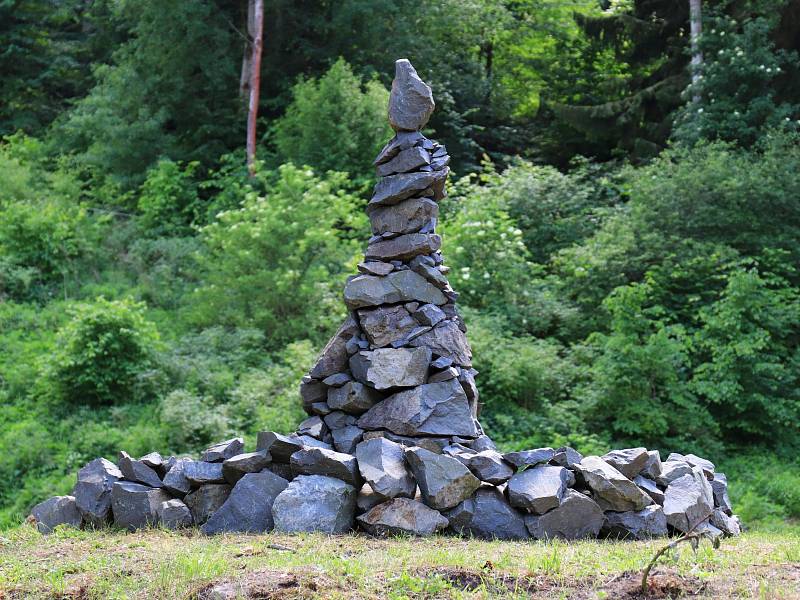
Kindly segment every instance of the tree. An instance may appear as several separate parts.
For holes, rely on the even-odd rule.
[[[264,7],[263,0],[249,0],[248,5],[248,32],[252,40],[252,57],[249,62],[249,95],[247,129],[247,156],[248,170],[252,178],[255,173],[256,138],[257,118],[258,114],[261,74],[261,61],[263,42]]]
[[[690,8],[690,29],[692,57],[691,59],[692,77],[692,81],[693,85],[698,86],[701,76],[703,55],[699,45],[699,41],[702,31],[701,0],[689,0]],[[700,98],[699,91],[695,91],[693,98],[693,102],[698,103]]]

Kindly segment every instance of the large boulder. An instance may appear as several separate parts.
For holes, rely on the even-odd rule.
[[[116,481],[112,488],[112,509],[115,526],[126,528],[131,531],[156,525],[158,521],[158,513],[161,503],[171,499],[169,495],[165,490],[127,481]]]
[[[352,357],[349,362],[351,370],[355,379],[378,390],[386,390],[391,388],[420,386],[425,383],[431,358],[431,351],[427,348],[380,348],[373,351],[362,351]],[[331,403],[331,393],[329,393],[328,405],[335,408]]]
[[[472,352],[466,336],[452,319],[438,323],[434,328],[410,341],[410,345],[416,347],[428,347],[434,355],[450,358],[454,364],[464,367],[470,367],[472,363]]]
[[[679,531],[686,533],[712,515],[714,507],[713,491],[701,467],[693,467],[691,473],[672,481],[666,489],[663,508],[668,524]]]
[[[554,466],[536,466],[516,474],[509,480],[507,489],[509,500],[512,506],[523,509],[527,509],[535,514],[542,514],[559,506],[562,498],[569,485],[570,479],[574,478],[568,470],[562,467]]]
[[[340,479],[318,475],[299,475],[277,497],[273,503],[272,510],[276,530],[283,532],[306,532],[317,531],[330,534],[346,533],[353,525],[357,492],[355,488]]]
[[[633,482],[613,467],[597,456],[587,456],[576,467],[588,488],[592,491],[596,501],[603,510],[611,510],[620,512],[641,510],[653,503],[652,499]]]
[[[406,464],[404,448],[399,444],[384,438],[375,438],[360,442],[356,448],[356,456],[359,470],[361,475],[375,492],[384,498],[407,497],[412,498],[416,490],[416,483]]]
[[[331,410],[340,410],[347,413],[356,414],[362,414],[382,399],[382,396],[373,389],[357,381],[350,381],[339,387],[333,387],[328,390],[327,404]]]
[[[258,473],[267,467],[271,461],[271,457],[268,451],[263,450],[255,452],[240,454],[226,459],[223,463],[223,476],[226,482],[231,485],[235,485],[245,474],[252,473]]]
[[[359,489],[362,483],[356,458],[352,455],[321,448],[305,448],[294,453],[289,461],[293,471],[297,475],[325,475],[340,479]]]
[[[227,459],[240,454],[244,448],[244,440],[240,437],[236,437],[213,445],[207,448],[202,454],[200,460],[206,462],[222,462]]]
[[[395,233],[400,234],[416,232],[439,217],[439,205],[434,201],[427,198],[410,198],[392,206],[386,206],[374,205],[368,208],[368,213],[370,220],[373,235],[380,235],[386,233]]]
[[[407,59],[400,59],[395,62],[395,74],[390,95],[388,113],[390,125],[397,131],[419,131],[426,125],[435,107],[431,88],[420,79],[415,69]]]
[[[139,460],[135,460],[126,452],[120,450],[118,463],[119,469],[127,481],[139,483],[156,488],[161,488],[163,484],[159,476],[155,470]]]
[[[450,529],[457,534],[473,536],[485,539],[501,539],[505,540],[524,539],[528,537],[528,531],[525,525],[524,514],[511,506],[500,491],[495,488],[482,488],[477,490],[474,496],[463,501],[446,514],[450,522]]]
[[[462,464],[457,460],[449,456],[437,454],[418,447],[412,447],[406,451],[406,457],[412,472],[419,486],[422,495],[427,505],[437,510],[443,510],[452,508],[473,494],[480,485],[480,481]]]
[[[417,501],[406,498],[395,498],[378,505],[356,519],[362,528],[372,535],[379,536],[384,536],[388,534],[409,534],[419,536],[428,536],[448,526],[448,520],[438,512]]]
[[[346,370],[349,356],[346,350],[346,344],[351,338],[359,333],[359,329],[358,324],[353,316],[348,317],[329,341],[320,354],[314,366],[309,374],[313,379],[321,380],[331,375]]]
[[[165,528],[174,530],[188,527],[192,525],[193,519],[189,508],[180,499],[173,499],[161,502],[157,509],[157,518],[160,525]]]
[[[414,301],[442,305],[446,303],[447,299],[442,292],[420,275],[410,270],[392,271],[387,276],[360,275],[348,280],[344,289],[344,300],[349,309],[354,310],[365,307]]]
[[[74,496],[55,496],[38,504],[31,509],[31,514],[40,533],[47,534],[52,532],[58,525],[68,525],[76,528],[81,526],[82,518]]]
[[[274,523],[272,511],[273,504],[278,495],[285,490],[290,482],[269,471],[265,471],[258,473],[248,473],[243,475],[233,488],[225,501],[219,509],[215,511],[201,529],[206,534],[216,534],[230,532],[262,533],[272,530]]]
[[[603,523],[603,513],[597,503],[587,496],[574,490],[568,489],[564,494],[559,506],[540,516],[532,515],[525,516],[526,525],[531,535],[537,539],[552,539],[557,538],[572,540],[597,537]]]
[[[640,511],[614,512],[609,511],[605,515],[603,530],[606,535],[613,538],[640,540],[666,536],[668,532],[667,527],[667,519],[661,506],[651,505]]]
[[[183,467],[183,475],[195,486],[225,482],[222,463],[213,463],[201,461],[191,461],[185,463]]]
[[[632,480],[642,471],[649,461],[650,457],[646,448],[642,447],[638,447],[611,451],[601,457],[604,461],[616,469],[626,477]]]
[[[358,422],[359,427],[369,430],[380,429],[387,429],[399,435],[465,436],[474,437],[478,435],[466,395],[458,382],[453,380],[423,385],[399,392],[378,403],[363,415]]]
[[[388,262],[394,260],[407,261],[419,255],[427,255],[438,251],[441,246],[441,237],[435,234],[415,233],[401,235],[397,237],[374,242],[368,246],[364,256],[368,260],[376,260]]]
[[[532,450],[518,451],[505,453],[502,458],[518,468],[522,468],[536,465],[546,463],[554,458],[555,452],[552,448],[547,447]]]
[[[85,523],[96,527],[100,527],[108,523],[111,517],[111,491],[114,483],[123,478],[123,474],[115,464],[103,458],[98,458],[86,464],[79,470],[76,483],[72,493],[75,499],[76,505]]]
[[[396,305],[358,310],[359,321],[368,341],[375,347],[379,348],[388,346],[393,342],[403,339],[420,325],[402,305]]]
[[[187,495],[184,499],[185,504],[189,507],[195,524],[200,525],[204,524],[226,501],[232,489],[230,485],[224,484],[208,484],[200,487],[193,492]]]
[[[192,483],[185,477],[185,468],[188,463],[195,462],[191,459],[187,458],[176,458],[164,476],[163,483],[164,487],[173,495],[182,497],[191,491],[192,487]]]

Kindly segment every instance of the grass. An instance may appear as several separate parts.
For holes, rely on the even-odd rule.
[[[0,532],[0,598],[162,599],[227,597],[210,593],[228,590],[230,598],[489,598],[634,598],[642,567],[663,542],[490,542],[447,537],[374,539],[362,536],[284,535],[236,535],[205,538],[192,531],[177,533],[155,530],[130,534],[114,531],[79,531],[63,529],[44,537],[27,525]],[[657,567],[652,597],[745,598],[800,598],[800,530],[787,527],[783,532],[750,532],[736,539],[724,540],[719,551],[704,543],[696,552],[687,547]]]

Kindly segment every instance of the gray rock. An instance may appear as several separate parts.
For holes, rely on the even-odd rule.
[[[721,473],[715,473],[714,478],[711,483],[714,499],[714,506],[719,508],[728,515],[732,515],[732,508],[728,494],[728,487],[726,474]]]
[[[584,458],[576,467],[586,484],[593,493],[596,501],[603,510],[612,510],[620,512],[642,510],[654,501],[632,481],[599,457],[595,456],[590,456]]]
[[[522,468],[536,465],[546,463],[553,459],[555,452],[551,447],[520,451],[505,453],[502,458],[518,468]]]
[[[473,494],[480,485],[480,481],[462,464],[457,460],[451,457],[434,453],[419,447],[406,450],[406,458],[426,504],[431,507],[440,510],[452,508]]]
[[[384,536],[392,534],[409,534],[417,536],[429,536],[447,527],[449,521],[438,512],[417,501],[406,498],[395,498],[374,507],[365,514],[358,517],[357,520],[363,529],[375,536]]]
[[[441,291],[415,272],[408,270],[393,272],[384,277],[362,275],[349,279],[345,286],[344,293],[344,299],[347,306],[352,310],[365,307],[406,302],[415,300],[423,303],[444,304],[447,300]]]
[[[447,513],[450,529],[460,535],[468,535],[486,539],[501,539],[505,540],[522,539],[529,537],[526,527],[523,513],[511,507],[501,492],[494,488],[482,488],[477,490],[474,496],[465,500]]]
[[[151,452],[139,458],[140,462],[149,467],[158,473],[162,473],[165,467],[163,457],[157,452]]]
[[[351,381],[338,388],[329,388],[327,404],[333,410],[340,410],[355,415],[362,414],[382,399],[382,395],[360,382],[355,381]]]
[[[570,481],[570,472],[559,466],[537,466],[516,474],[510,478],[507,489],[509,500],[512,506],[528,510],[536,514],[541,514],[558,507]]]
[[[724,533],[719,529],[706,520],[695,528],[695,532],[700,533],[714,540],[724,537]]]
[[[74,496],[54,496],[34,506],[31,511],[32,516],[40,533],[47,534],[51,533],[58,525],[66,525],[77,528],[81,526],[82,518]]]
[[[301,422],[296,431],[301,435],[307,435],[317,439],[321,439],[327,433],[328,429],[321,417],[316,415],[308,418]]]
[[[458,377],[458,370],[454,367],[449,367],[442,371],[433,374],[428,377],[428,383],[433,383],[455,379]]]
[[[555,450],[553,456],[550,460],[551,463],[562,467],[571,469],[578,465],[583,458],[581,454],[572,448],[564,446]]]
[[[207,448],[202,454],[200,460],[206,462],[222,462],[227,459],[240,454],[244,448],[244,440],[240,437],[236,437],[213,445]]]
[[[304,532],[317,531],[330,534],[346,533],[353,525],[357,492],[355,488],[340,479],[318,475],[299,475],[276,498],[272,508],[276,531],[286,532]]]
[[[108,523],[111,517],[111,491],[114,483],[123,478],[123,474],[114,463],[102,458],[98,458],[86,464],[79,470],[76,484],[72,493],[75,499],[77,508],[86,523],[95,527],[100,527]]]
[[[497,450],[497,448],[493,441],[487,435],[481,435],[468,443],[469,447],[479,452],[485,450]]]
[[[652,480],[656,480],[661,475],[662,469],[662,464],[658,450],[648,451],[648,460],[641,472],[641,475]]]
[[[439,205],[434,201],[427,198],[410,198],[390,206],[373,205],[367,209],[371,224],[372,234],[379,235],[390,233],[401,234],[419,232],[430,223],[435,223],[439,214]],[[370,273],[377,275],[386,275],[390,271]]]
[[[398,131],[395,135],[383,148],[372,164],[376,166],[389,161],[393,158],[400,152],[408,148],[419,145],[421,146],[426,142],[430,142],[422,134],[417,131]]]
[[[324,421],[328,428],[331,430],[339,429],[350,425],[354,425],[357,421],[357,417],[345,413],[341,411],[334,411],[324,417]]]
[[[301,399],[303,408],[308,412],[312,406],[320,402],[324,402],[327,397],[327,386],[321,382],[308,376],[303,376],[299,389]]]
[[[146,465],[140,461],[133,459],[125,451],[120,451],[118,463],[119,469],[122,473],[124,478],[129,481],[143,484],[156,488],[161,488],[163,484],[156,471]]]
[[[370,207],[379,206],[390,206],[395,205],[413,196],[434,196],[434,200],[442,194],[437,194],[435,190],[443,186],[449,171],[445,169],[440,171],[405,173],[382,178],[374,187],[373,195],[368,204],[367,210],[368,214],[371,212]]]
[[[412,270],[418,273],[431,283],[446,293],[451,289],[447,278],[443,272],[439,268],[422,263],[416,260],[422,257],[418,256],[410,261],[409,266]]]
[[[390,125],[397,131],[419,131],[425,126],[435,107],[431,88],[420,79],[415,69],[407,59],[400,59],[395,62],[395,74],[390,95],[388,113]]]
[[[217,510],[201,528],[202,532],[209,535],[231,532],[261,533],[271,531],[274,525],[272,508],[277,496],[285,490],[289,484],[288,481],[269,471],[245,474],[235,485],[222,506]]]
[[[346,371],[349,356],[346,350],[346,343],[352,337],[359,334],[359,327],[354,317],[348,316],[335,335],[331,338],[322,351],[310,373],[311,377],[317,379],[323,379],[335,373]]]
[[[204,524],[226,501],[231,491],[232,487],[226,484],[207,484],[200,487],[185,497],[184,502],[189,508],[195,524],[200,525]]]
[[[112,491],[112,511],[114,519],[114,524],[118,527],[126,528],[131,531],[156,525],[158,521],[158,509],[162,503],[171,499],[165,490],[127,481],[118,481],[113,484]]]
[[[574,490],[568,489],[564,494],[559,506],[540,516],[531,515],[524,517],[530,535],[540,540],[557,538],[569,540],[573,540],[597,537],[603,524],[604,518],[603,513],[597,503],[587,496]]]
[[[156,510],[157,518],[160,525],[168,529],[174,530],[189,527],[193,524],[191,512],[184,502],[178,499],[171,499],[160,503]]]
[[[294,473],[298,475],[324,475],[340,479],[359,489],[362,484],[361,478],[355,456],[320,448],[306,448],[294,453],[291,457],[290,464]]]
[[[650,458],[647,449],[643,447],[632,448],[619,450],[614,450],[606,454],[601,457],[604,461],[616,469],[631,480],[641,472]]]
[[[413,316],[420,324],[430,326],[435,326],[447,317],[445,313],[437,306],[433,304],[422,304],[413,314]],[[441,357],[447,359],[452,361],[449,357]]]
[[[406,464],[404,447],[399,444],[384,438],[375,438],[360,442],[356,448],[356,455],[359,470],[361,475],[375,492],[384,498],[406,497],[413,498],[416,490],[416,483]]]
[[[226,482],[234,486],[245,474],[259,472],[266,468],[271,462],[271,457],[268,451],[261,451],[240,454],[227,459],[223,463],[223,476]]]
[[[448,452],[449,446],[443,450],[444,453],[454,457],[467,467],[477,478],[484,482],[494,485],[499,485],[509,480],[514,474],[514,469],[505,462],[502,455],[498,452],[494,450],[488,450],[477,452],[471,449],[467,452],[460,451],[456,452]]]
[[[669,460],[662,463],[662,470],[660,475],[656,477],[656,480],[659,485],[666,487],[673,481],[687,474],[691,474],[692,470],[691,466],[687,463],[683,461],[669,461]]]
[[[662,506],[664,502],[664,493],[653,480],[640,475],[634,478],[634,483],[640,487],[644,492],[648,494],[655,503]]]
[[[454,364],[464,367],[470,367],[472,363],[472,352],[465,335],[453,321],[448,320],[440,323],[430,331],[418,337],[411,341],[411,346],[424,347],[430,348],[433,354],[453,359]]]
[[[711,524],[723,532],[727,536],[738,536],[741,532],[740,524],[737,517],[727,515],[721,508],[715,508],[711,517]]]
[[[368,411],[359,419],[358,426],[364,429],[387,429],[399,435],[465,436],[474,437],[478,434],[470,410],[467,398],[458,382],[452,380],[443,382],[421,385],[415,388],[397,393],[377,404]]]
[[[213,463],[201,461],[191,461],[185,463],[183,469],[184,476],[194,485],[202,485],[214,483],[224,483],[223,466],[221,463]]]
[[[172,494],[181,497],[190,492],[192,488],[192,483],[185,477],[185,468],[188,463],[195,462],[187,458],[178,458],[164,476],[163,483],[164,487]]]
[[[666,460],[671,461],[682,461],[687,463],[692,467],[700,467],[703,471],[707,479],[712,480],[715,472],[715,466],[712,462],[692,454],[683,455],[676,453],[671,453]]]
[[[441,236],[434,234],[411,233],[373,243],[368,246],[364,257],[369,260],[379,260],[383,261],[398,260],[407,261],[421,254],[429,254],[438,250],[441,246]]]
[[[604,533],[609,537],[621,539],[643,540],[666,536],[668,532],[666,516],[660,506],[651,505],[640,511],[616,512],[609,511],[605,514]]]
[[[367,338],[372,345],[379,348],[389,346],[392,342],[406,338],[412,331],[418,327],[418,323],[404,307],[400,305],[385,306],[369,309],[359,309],[358,315],[361,326]]]
[[[372,351],[362,351],[351,358],[350,365],[355,379],[378,390],[385,390],[397,387],[409,387],[418,386],[425,383],[432,354],[428,348],[380,348]],[[329,395],[328,405],[333,407]]]
[[[391,160],[376,167],[376,173],[378,177],[382,177],[399,173],[405,173],[419,168],[420,167],[431,164],[431,156],[427,151],[420,147],[412,147],[400,152]]]
[[[295,476],[293,470],[289,464],[279,463],[270,463],[266,469],[271,472],[288,481],[291,481]]]
[[[679,531],[685,533],[712,515],[714,507],[712,488],[700,467],[694,467],[691,474],[685,475],[671,482],[665,492],[664,511],[668,524]]]
[[[265,450],[269,452],[274,462],[288,463],[292,454],[303,447],[301,440],[296,436],[287,436],[273,432],[259,432],[257,439],[257,450]]]
[[[294,436],[303,448],[310,447],[324,448],[325,449],[331,450],[332,448],[330,444],[317,439],[307,435],[296,435]]]
[[[417,446],[438,454],[443,453],[443,448],[451,444],[450,438],[446,437],[422,437],[398,435],[388,431],[378,430],[376,431],[368,431],[364,433],[363,439],[368,440],[378,438],[385,438],[407,448]]]
[[[312,404],[309,408],[309,413],[311,414],[318,415],[323,417],[330,414],[331,410],[328,406],[326,401],[324,402],[316,402]]]
[[[375,492],[369,484],[365,483],[358,492],[356,503],[358,513],[361,514],[366,512],[379,504],[386,502],[387,498],[386,498]]]
[[[380,276],[384,276],[393,271],[394,267],[392,264],[379,261],[368,261],[357,264],[357,267],[359,272],[364,274]]]
[[[349,373],[345,372],[340,372],[332,375],[324,379],[323,382],[326,386],[333,387],[340,387],[352,379]]]
[[[358,444],[362,439],[365,431],[356,425],[348,425],[344,427],[332,430],[333,444],[336,451],[348,454],[353,454]]]

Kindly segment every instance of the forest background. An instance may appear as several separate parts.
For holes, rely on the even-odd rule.
[[[702,69],[690,77],[689,0],[271,0],[266,2],[257,173],[249,177],[244,156],[246,105],[240,89],[248,3],[234,0],[0,0],[0,527],[19,523],[33,503],[71,488],[77,468],[98,455],[194,452],[210,442],[267,429],[291,431],[302,417],[297,383],[345,314],[340,291],[364,249],[369,230],[363,210],[375,179],[370,160],[390,136],[385,111],[395,58],[408,57],[431,85],[438,105],[426,134],[446,144],[453,158],[450,197],[441,204],[444,252],[473,343],[485,428],[506,450],[569,444],[586,454],[632,444],[709,456],[728,472],[736,511],[745,523],[784,527],[800,517],[800,35],[800,2],[783,0],[707,0],[702,3]]]

